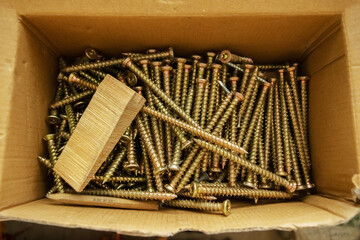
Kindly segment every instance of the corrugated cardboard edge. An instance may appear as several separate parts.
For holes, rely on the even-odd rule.
[[[358,169],[356,169],[356,173],[360,173],[360,54],[359,56],[360,48],[360,14],[359,16],[360,8],[360,2],[350,7],[345,9],[344,16],[344,21],[343,26],[345,30],[346,43],[347,47],[349,70],[349,75],[351,80],[352,98],[353,111],[354,123],[354,127],[356,132],[355,136],[356,140],[357,151]],[[352,180],[354,184],[354,190],[359,192],[360,179],[359,174],[354,174]]]
[[[13,82],[15,69],[15,65],[17,50],[18,29],[17,16],[14,10],[11,9],[4,6],[0,5],[0,22],[2,23],[0,26],[1,37],[0,40],[0,51],[2,54],[2,61],[0,61],[0,65],[1,81],[2,86],[0,89],[1,104],[0,105],[0,140],[0,203],[2,199],[3,167],[3,163],[6,159],[4,158],[5,154],[5,149],[9,132],[8,128],[10,116],[13,86]]]
[[[0,212],[0,219],[15,220],[71,228],[87,228],[95,230],[117,232],[121,234],[141,236],[171,236],[179,232],[186,231],[199,231],[208,234],[213,234],[237,232],[272,230],[274,229],[292,231],[300,228],[313,227],[331,226],[347,222],[360,212],[360,208],[342,200],[330,199],[314,195],[305,197],[302,201],[265,205],[259,206],[246,205],[236,209],[237,213],[233,213],[228,217],[188,211],[163,209],[159,212],[160,216],[149,219],[150,213],[143,211],[138,211],[124,210],[120,213],[110,212],[106,209],[90,208],[84,208],[64,206],[58,206],[46,199],[39,200],[6,210]],[[312,222],[300,215],[304,211],[311,215],[310,218],[314,217]],[[127,221],[113,222],[119,215],[123,216],[126,215]],[[201,227],[195,226],[197,222],[205,222],[207,227]],[[257,221],[264,218],[267,218],[265,226]],[[34,214],[34,210],[41,206],[46,211],[39,211]],[[236,220],[240,220],[252,223],[243,225]],[[228,222],[232,222],[232,227],[228,227]],[[170,224],[165,228],[163,224]],[[257,207],[263,208],[260,212]],[[101,218],[96,215],[101,213]],[[89,215],[89,209],[93,212]],[[214,227],[215,221],[218,226]],[[48,217],[53,214],[52,218]],[[135,218],[137,221],[134,225]],[[88,220],[85,216],[89,216]],[[98,224],[99,220],[102,224]]]

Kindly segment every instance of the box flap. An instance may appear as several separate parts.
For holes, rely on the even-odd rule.
[[[68,206],[60,205],[47,199],[43,199],[5,210],[0,213],[0,218],[12,220],[18,220],[66,227],[79,228],[90,228],[95,230],[110,231],[114,231],[123,234],[145,236],[171,236],[178,232],[190,230],[199,231],[209,234],[257,230],[279,229],[284,230],[292,230],[303,227],[332,225],[342,223],[359,212],[359,208],[354,207],[349,204],[316,196],[307,196],[303,202],[291,202],[275,203],[260,205],[255,205],[238,202],[233,201],[233,205],[231,215],[227,217],[221,215],[171,209],[167,208],[157,212],[115,209]]]

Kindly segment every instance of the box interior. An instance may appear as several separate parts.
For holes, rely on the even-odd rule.
[[[316,224],[328,224],[342,221],[354,214],[353,206],[319,196],[323,195],[346,199],[351,199],[351,177],[359,172],[357,155],[350,83],[345,36],[342,24],[342,16],[338,14],[322,15],[300,15],[218,16],[214,17],[198,16],[163,17],[121,16],[28,15],[18,17],[16,24],[16,33],[13,37],[17,41],[13,77],[9,86],[10,97],[5,134],[5,147],[0,167],[0,209],[7,209],[1,213],[4,217],[62,225],[105,229],[135,234],[140,233],[145,223],[155,220],[152,224],[169,226],[169,231],[163,228],[152,235],[170,235],[178,231],[191,229],[207,232],[232,231],[257,228],[257,226],[287,228]],[[226,48],[241,55],[252,57],[256,63],[274,63],[297,62],[301,64],[301,73],[311,76],[309,88],[309,130],[313,176],[318,196],[310,196],[299,201],[253,206],[234,206],[232,215],[228,218],[206,214],[174,210],[155,212],[103,209],[65,206],[58,206],[43,198],[46,191],[46,174],[36,159],[39,154],[46,153],[41,138],[49,132],[44,120],[48,112],[48,106],[52,102],[56,86],[57,64],[59,56],[73,57],[82,54],[83,50],[90,46],[106,54],[117,55],[124,51],[143,51],[149,48],[165,49],[172,45],[176,56],[187,56],[195,53],[202,54],[209,50],[217,52]],[[111,221],[115,220],[118,222],[108,225],[94,221],[99,214]],[[326,208],[327,203],[332,206],[343,204],[339,209],[351,209],[341,215],[330,207]],[[124,215],[129,219],[130,227],[120,220]],[[152,231],[151,223],[142,233],[146,235]],[[220,228],[212,228],[216,221]],[[77,218],[75,226],[72,218]]]

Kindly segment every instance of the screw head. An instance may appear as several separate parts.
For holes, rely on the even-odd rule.
[[[211,172],[221,172],[221,169],[218,167],[212,167],[211,170]]]
[[[156,49],[148,49],[146,52],[149,54],[155,53],[159,51]]]
[[[306,81],[310,80],[310,77],[306,76],[299,76],[298,79],[300,81]]]
[[[167,169],[164,167],[157,167],[159,168],[155,168],[154,174],[162,175]]]
[[[309,182],[309,183],[306,184],[306,188],[308,189],[311,189],[315,187],[315,185],[314,184]]]
[[[80,101],[76,102],[73,106],[77,109],[81,109],[85,107],[84,106],[86,105],[86,103],[82,101]]]
[[[238,92],[236,92],[234,96],[234,97],[239,99],[240,101],[244,100],[244,98],[243,94],[242,94]]]
[[[161,68],[164,72],[165,73],[169,74],[169,73],[172,69],[172,67],[167,65],[166,66],[162,66]]]
[[[188,64],[185,64],[184,67],[184,71],[186,72],[190,70],[192,66]]]
[[[198,68],[203,68],[204,70],[207,66],[207,64],[205,63],[198,62],[200,63],[197,64]]]
[[[135,87],[137,84],[138,83],[137,78],[135,74],[129,71],[127,74],[126,79],[129,85],[133,87]]]
[[[198,194],[198,188],[197,183],[194,182],[190,184],[190,188],[189,190],[192,197],[196,197]]]
[[[239,77],[235,76],[233,76],[228,79],[232,82],[237,82],[239,79]]]
[[[63,114],[60,114],[61,121],[62,120],[67,120],[67,116]]]
[[[228,50],[223,50],[219,55],[219,59],[222,63],[226,63],[225,64],[230,62],[231,58],[231,52]]]
[[[130,57],[127,57],[123,62],[123,66],[125,67],[129,67],[133,64]]]
[[[43,139],[45,141],[54,140],[56,136],[55,134],[48,134],[44,136]]]
[[[204,79],[198,78],[197,81],[199,84],[203,86],[203,84],[204,86],[207,81],[208,80]]]
[[[140,60],[139,62],[141,65],[145,65],[149,64],[150,61],[147,59],[142,59],[144,60]]]
[[[170,170],[175,171],[179,171],[180,170],[180,166],[177,164],[172,163],[169,167]]]
[[[131,172],[139,170],[139,168],[140,168],[138,164],[134,163],[129,163],[131,164],[126,163],[125,165],[124,163],[124,169],[129,172]]]
[[[172,47],[169,47],[169,56],[172,60],[174,57],[174,52]]]
[[[250,69],[249,70],[253,68],[254,66],[250,64],[246,64],[244,65],[246,69]]]
[[[214,63],[213,62],[212,67],[214,70],[218,70],[222,68],[222,65]]]
[[[283,177],[287,176],[287,173],[286,172],[282,170],[283,171],[277,171],[276,174],[280,176],[284,176]]]
[[[296,189],[296,183],[293,181],[291,181],[289,187],[287,188],[288,192],[293,193]]]
[[[242,184],[244,185],[251,188],[255,188],[255,183],[254,185],[253,181],[247,181]]]
[[[192,55],[192,58],[195,60],[199,61],[202,57],[199,55]]]
[[[287,68],[288,73],[289,72],[291,72],[295,71],[295,67],[294,66]]]
[[[47,116],[46,120],[48,124],[52,125],[56,125],[60,124],[61,121],[59,117],[55,115],[51,115]]]
[[[261,184],[260,183],[259,188],[264,189],[270,189],[271,187],[272,186],[266,183],[262,183],[264,184]]]
[[[178,58],[175,60],[179,63],[185,63],[186,61],[186,59],[184,58]]]
[[[206,53],[208,57],[215,57],[216,55],[216,53],[212,52],[208,52]]]
[[[160,61],[153,61],[152,64],[154,67],[161,66],[162,64],[162,62]]]
[[[187,140],[184,144],[183,142],[181,149],[183,150],[187,148],[193,144],[193,141],[189,140]]]
[[[226,216],[230,215],[231,209],[231,203],[229,199],[227,199],[223,202],[222,207],[223,205],[223,212],[225,216]]]
[[[103,58],[104,57],[100,55],[97,50],[96,50],[92,48],[86,48],[85,50],[85,54],[89,59],[94,60],[99,60]]]
[[[274,85],[276,81],[276,78],[270,78],[270,81],[271,85]]]
[[[306,186],[302,185],[296,185],[296,190],[301,191],[301,190],[305,190],[306,188]]]
[[[133,88],[138,94],[142,95],[142,93],[143,87],[141,86],[137,86]]]

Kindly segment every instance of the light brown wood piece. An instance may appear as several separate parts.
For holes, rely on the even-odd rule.
[[[58,174],[72,187],[77,191],[82,191],[93,177],[98,169],[114,147],[140,110],[145,102],[145,99],[127,86],[109,75],[107,75],[98,87],[89,104],[82,116],[69,140],[55,165],[54,170]]]
[[[117,208],[131,209],[152,210],[159,210],[159,202],[155,201],[142,201],[126,199],[113,197],[98,196],[88,195],[81,195],[65,193],[57,193],[55,194],[51,194],[47,195],[47,198],[63,203],[75,205],[97,206]]]

